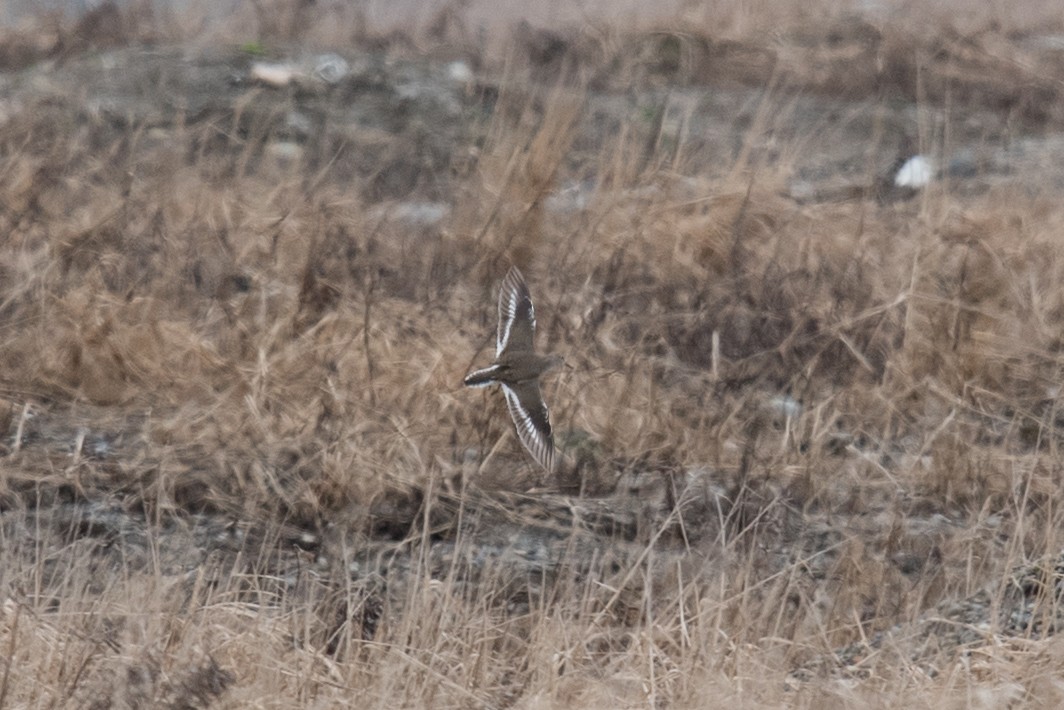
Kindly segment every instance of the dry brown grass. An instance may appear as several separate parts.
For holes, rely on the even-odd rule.
[[[289,42],[330,45],[339,31],[399,63],[376,82],[419,84],[414,48],[448,59],[460,53],[485,69],[451,118],[383,109],[354,126],[308,93],[241,86],[220,110],[175,105],[160,114],[46,88],[5,94],[0,126],[0,699],[2,707],[706,707],[990,707],[1059,704],[1059,573],[1051,568],[1062,544],[1059,389],[1064,298],[1064,203],[1048,166],[1041,190],[1006,180],[971,189],[945,180],[908,201],[883,198],[872,183],[881,145],[854,144],[858,187],[836,200],[795,200],[787,192],[799,164],[833,139],[794,128],[805,95],[820,96],[843,123],[878,115],[873,142],[891,143],[892,105],[913,106],[915,141],[944,151],[970,111],[998,141],[1061,128],[1060,68],[1015,34],[1032,29],[1012,16],[940,20],[941,33],[851,17],[834,8],[827,23],[779,16],[777,36],[756,2],[711,30],[623,28],[522,33],[505,53],[471,40],[475,9],[456,7],[401,39],[359,16],[323,29],[306,3],[251,4],[271,52]],[[546,391],[567,466],[556,481],[541,481],[514,440],[500,398],[458,385],[490,344],[498,276],[516,261],[534,286],[542,347],[565,355],[568,366]],[[32,69],[45,58],[76,77],[112,46],[171,39],[141,4],[108,36],[89,22],[1,40],[3,65]],[[736,133],[697,122],[706,93],[736,89]],[[451,208],[437,223],[404,219],[403,208],[435,199]],[[297,142],[279,128],[299,109],[320,122]],[[125,86],[130,107],[160,100],[153,79]],[[393,91],[356,86],[350,95],[387,106]],[[571,184],[584,185],[578,210],[551,202]],[[1035,13],[1050,30],[1064,21],[1050,6]],[[1030,622],[996,615],[1028,602]],[[280,142],[300,143],[296,160],[275,151]]]

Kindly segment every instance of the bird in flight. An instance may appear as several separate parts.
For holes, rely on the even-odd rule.
[[[499,383],[505,396],[509,412],[514,422],[520,441],[536,461],[549,472],[553,472],[555,455],[549,413],[541,392],[540,376],[563,361],[559,356],[540,356],[534,352],[535,317],[533,305],[528,287],[520,271],[513,265],[503,280],[499,295],[497,345],[495,361],[487,367],[473,371],[464,378],[464,386],[479,387]]]

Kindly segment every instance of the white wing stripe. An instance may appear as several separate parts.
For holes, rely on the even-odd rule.
[[[516,318],[517,295],[516,290],[511,287],[507,287],[507,297],[506,318],[500,338],[497,343],[497,356],[501,354],[508,344],[512,327]]]
[[[507,403],[521,441],[526,448],[540,464],[549,470],[552,469],[553,450],[548,441],[535,426],[529,413],[522,405],[517,395],[506,385],[502,383],[502,388],[506,397]]]

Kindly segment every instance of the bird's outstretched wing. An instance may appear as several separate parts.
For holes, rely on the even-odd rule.
[[[510,348],[515,351],[532,350],[535,330],[535,318],[534,309],[528,287],[520,271],[513,265],[503,280],[499,296],[499,316],[497,340],[497,357]]]

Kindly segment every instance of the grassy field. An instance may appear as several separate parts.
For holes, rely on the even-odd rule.
[[[799,10],[756,4],[672,8],[661,17],[596,16],[539,26],[504,21],[477,3],[449,3],[402,28],[371,15],[301,3],[254,3],[207,31],[196,13],[174,19],[144,3],[125,11],[106,4],[81,21],[45,17],[0,35],[0,662],[0,707],[386,707],[390,708],[861,707],[1055,707],[1064,702],[1062,462],[1064,351],[1064,14],[1053,4],[928,3],[895,20],[835,3]],[[547,477],[520,447],[499,392],[461,388],[463,375],[492,357],[498,283],[512,263],[521,267],[536,299],[539,347],[567,361],[545,384],[563,465]],[[939,165],[935,181],[920,191],[894,185],[896,165],[919,152]],[[256,81],[256,63],[292,70],[282,82]],[[333,51],[345,60],[340,78],[326,79],[321,62]]]

